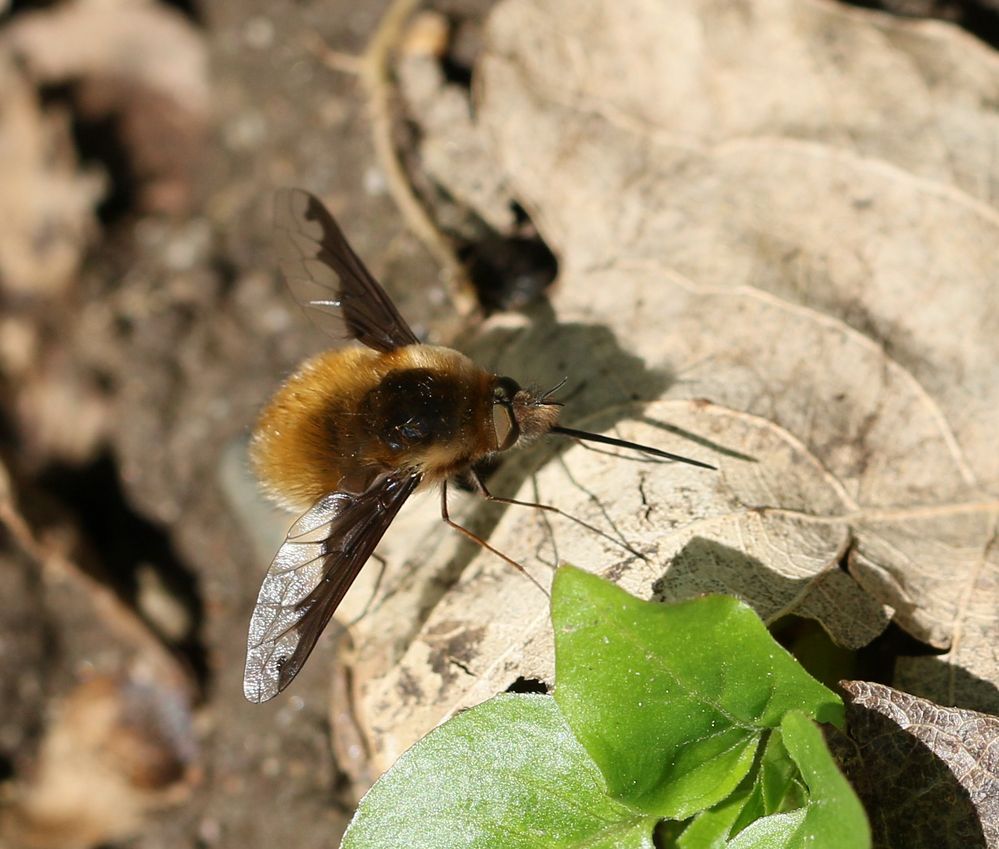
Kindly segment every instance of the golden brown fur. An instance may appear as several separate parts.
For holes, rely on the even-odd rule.
[[[454,349],[412,344],[384,353],[361,347],[330,350],[307,361],[287,379],[260,416],[251,444],[251,460],[260,479],[273,499],[292,509],[304,509],[334,490],[362,491],[379,473],[396,468],[421,472],[425,482],[436,482],[466,467],[471,461],[496,450],[495,434],[491,426],[491,375]],[[450,426],[449,438],[394,451],[372,429],[363,411],[366,401],[388,375],[410,369],[424,369],[448,375],[459,390],[442,426]]]

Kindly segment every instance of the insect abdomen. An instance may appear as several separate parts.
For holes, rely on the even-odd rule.
[[[373,473],[361,461],[361,448],[355,411],[359,399],[380,373],[379,362],[383,355],[367,349],[349,348],[325,352],[305,362],[279,389],[261,415],[254,432],[251,447],[251,459],[258,477],[271,496],[290,509],[305,509],[327,493],[344,488],[354,489]]]

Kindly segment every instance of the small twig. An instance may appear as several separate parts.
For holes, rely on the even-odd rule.
[[[450,300],[459,317],[465,317],[475,311],[476,303],[462,265],[458,259],[451,240],[441,231],[418,198],[392,139],[392,101],[394,90],[392,79],[392,54],[402,37],[406,24],[422,0],[393,0],[380,21],[363,55],[355,56],[333,50],[316,36],[309,37],[305,46],[332,70],[358,76],[365,89],[376,157],[385,177],[387,187],[408,226],[425,246],[440,266]]]

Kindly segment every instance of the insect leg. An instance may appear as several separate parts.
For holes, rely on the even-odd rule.
[[[367,616],[374,601],[378,595],[385,572],[387,563],[384,557],[375,552],[370,557],[379,563],[379,570],[370,597],[358,615],[346,623],[346,627],[350,628],[356,625]]]
[[[488,489],[477,471],[473,468],[470,472],[470,478],[481,495],[490,502],[529,507],[552,512],[570,520],[594,533],[623,548],[631,554],[645,561],[646,557],[623,541],[576,517],[554,506],[535,502],[528,502],[493,495]]]
[[[444,522],[468,538],[499,557],[525,576],[547,596],[549,595],[548,591],[519,563],[492,546],[480,537],[468,529],[456,523],[450,518],[447,506],[447,480],[443,480],[441,487],[441,514]]]

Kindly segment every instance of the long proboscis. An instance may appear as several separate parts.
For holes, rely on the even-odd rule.
[[[717,470],[717,467],[706,463],[651,447],[611,437],[556,425],[552,427],[550,432],[565,435],[577,439],[595,442],[638,451],[666,459],[676,461],[711,470]]]

